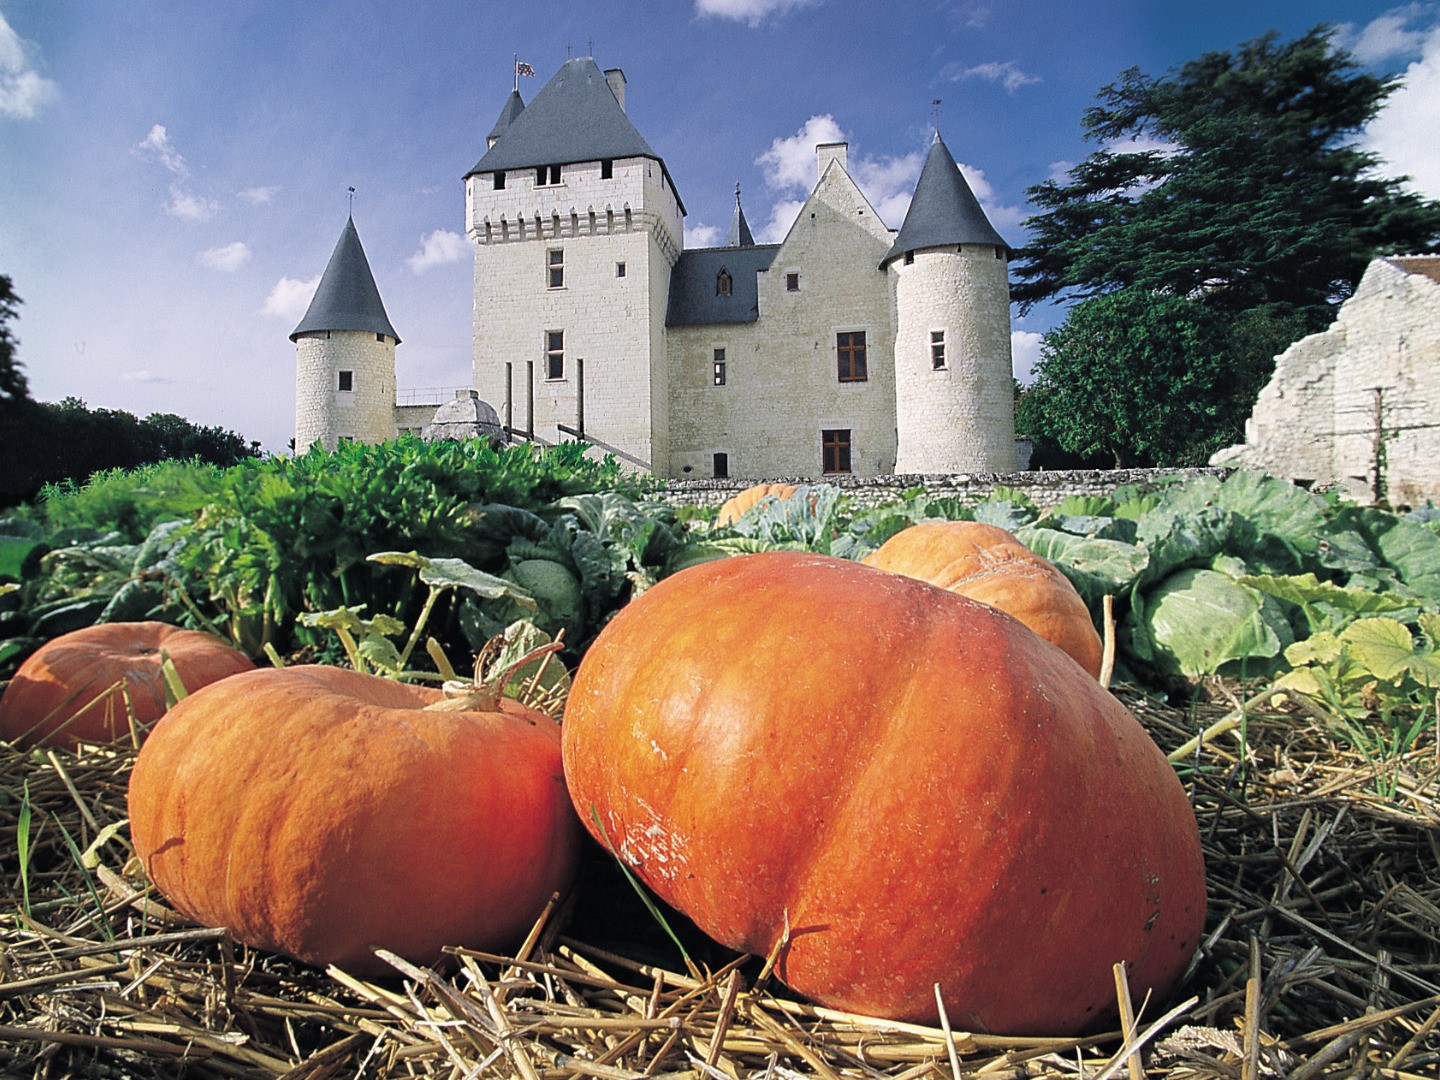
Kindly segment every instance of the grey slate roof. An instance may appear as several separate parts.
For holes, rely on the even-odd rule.
[[[989,221],[945,144],[937,132],[930,148],[903,224],[894,244],[881,263],[882,270],[891,261],[909,252],[929,248],[966,244],[983,244],[1008,247]]]
[[[510,94],[497,120],[488,137],[487,141],[497,139],[505,132],[513,121],[524,111],[525,105],[517,89]]]
[[[779,245],[748,246],[688,250],[682,253],[672,272],[666,324],[670,326],[721,324],[756,322],[758,318],[758,290],[757,273],[770,267]],[[727,296],[716,295],[716,279],[722,267],[732,277],[732,294]]]
[[[736,198],[734,214],[725,241],[725,247],[747,247],[754,246],[755,241],[741,206],[739,184],[736,188]]]
[[[379,333],[400,340],[388,318],[352,219],[348,219],[305,315],[289,337],[294,342],[301,334],[332,330],[355,330]]]
[[[602,72],[591,57],[568,60],[503,131],[466,177],[478,173],[630,157],[647,157],[660,163],[672,192],[675,188],[662,159],[639,133],[619,103]]]

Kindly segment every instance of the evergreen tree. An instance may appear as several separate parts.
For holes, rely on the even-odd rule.
[[[28,383],[16,355],[18,343],[10,331],[9,322],[17,316],[20,298],[14,294],[12,280],[7,275],[0,275],[0,405],[28,399]]]
[[[1280,43],[1274,32],[1232,50],[1204,54],[1165,78],[1152,78],[1133,68],[1102,90],[1083,120],[1087,138],[1106,144],[1072,169],[1067,182],[1051,180],[1029,189],[1030,200],[1041,212],[1026,222],[1033,241],[1018,253],[1013,297],[1025,311],[1042,300],[1091,297],[1125,288],[1196,298],[1223,312],[1257,312],[1311,331],[1325,326],[1375,253],[1431,251],[1440,240],[1440,204],[1408,192],[1400,179],[1380,177],[1375,156],[1358,149],[1354,140],[1399,82],[1362,72],[1349,54],[1333,46],[1333,28],[1318,27],[1293,42]]]

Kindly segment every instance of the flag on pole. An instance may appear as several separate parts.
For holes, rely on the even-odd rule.
[[[535,76],[535,70],[529,63],[517,61],[515,69],[517,75],[522,76]]]

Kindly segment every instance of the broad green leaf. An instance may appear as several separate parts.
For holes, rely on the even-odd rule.
[[[974,509],[974,520],[999,527],[1013,533],[1019,529],[1034,522],[1038,516],[1033,504],[1008,500],[993,499],[977,503]]]
[[[1144,607],[1145,630],[1153,648],[1153,661],[1163,670],[1192,677],[1212,674],[1232,661],[1276,658],[1284,644],[1279,633],[1284,624],[1264,617],[1259,596],[1223,574],[1207,569],[1192,569],[1173,574],[1147,595]]]
[[[397,673],[401,667],[401,661],[399,649],[394,641],[378,632],[372,632],[364,635],[357,643],[358,652],[373,668],[389,673]],[[402,623],[399,630],[403,631],[404,627]]]
[[[485,599],[509,598],[523,607],[534,609],[534,599],[526,592],[510,582],[472,567],[463,560],[455,558],[437,558],[429,560],[429,565],[420,570],[420,579],[427,584],[437,588],[464,588]]]
[[[1378,678],[1390,682],[1395,682],[1407,673],[1415,656],[1414,642],[1410,632],[1404,625],[1392,619],[1376,617],[1359,620],[1342,630],[1339,636],[1352,660]]]
[[[1312,630],[1333,628],[1355,616],[1416,611],[1414,601],[1390,592],[1377,592],[1356,587],[1343,587],[1332,582],[1320,582],[1313,573],[1286,576],[1254,575],[1239,577],[1239,582],[1272,597],[1297,605],[1304,609]]]
[[[1377,537],[1378,547],[1385,560],[1398,571],[1401,579],[1407,586],[1431,601],[1440,603],[1440,536],[1413,522],[1396,519],[1392,527]]]
[[[493,665],[495,671],[504,671],[530,653],[552,642],[552,636],[530,621],[519,621],[505,628],[503,646]],[[517,694],[539,673],[541,688],[552,689],[558,687],[569,688],[570,678],[564,664],[554,655],[532,660],[510,672],[505,691],[510,696]]]
[[[1318,532],[1325,520],[1324,505],[1321,499],[1285,480],[1255,472],[1239,471],[1226,478],[1216,493],[1216,504],[1233,512],[1253,525],[1260,537],[1273,536],[1297,553],[1314,554],[1318,546]]]
[[[1056,565],[1072,582],[1091,608],[1097,610],[1105,594],[1119,595],[1129,590],[1146,566],[1147,553],[1143,548],[1118,541],[1085,537],[1052,529],[1030,526],[1017,531],[1016,538],[1036,554]]]
[[[1286,660],[1296,667],[1312,663],[1326,665],[1334,664],[1339,661],[1344,651],[1342,643],[1337,634],[1329,632],[1320,632],[1288,645],[1284,652]]]

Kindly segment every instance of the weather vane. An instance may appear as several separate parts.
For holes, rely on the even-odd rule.
[[[350,186],[348,188],[349,210],[351,216],[353,217],[353,204],[356,191],[356,187]]]
[[[933,125],[938,133],[940,113],[941,99],[932,99],[933,119]]]

